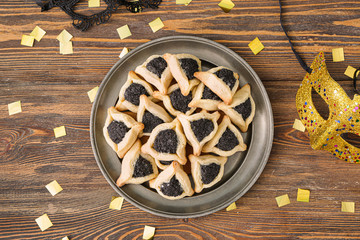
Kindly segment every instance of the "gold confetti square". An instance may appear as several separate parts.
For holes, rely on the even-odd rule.
[[[35,220],[42,232],[43,231],[44,231],[52,226],[53,226],[53,225],[47,214],[43,214],[43,215],[39,217],[36,219]]]
[[[94,88],[87,92],[89,98],[91,103],[93,102],[96,96],[97,92],[99,88],[98,86]]]
[[[355,74],[356,69],[351,66],[348,66],[345,72],[344,73],[345,75],[351,78],[355,77],[354,76],[354,72]],[[358,77],[358,76],[360,72],[360,71],[358,71],[356,76]]]
[[[60,42],[60,54],[66,55],[67,54],[73,54],[73,50],[72,41],[67,41],[69,42]]]
[[[252,52],[256,55],[264,49],[264,45],[261,42],[257,36],[253,41],[251,41],[248,45]]]
[[[339,62],[344,61],[344,53],[343,48],[334,48],[336,49],[332,49],[333,62]]]
[[[297,201],[302,202],[309,202],[310,195],[310,191],[308,190],[298,188],[297,197]]]
[[[60,186],[56,180],[53,181],[45,186],[49,192],[50,192],[52,196],[56,196],[55,195],[63,190],[61,186]]]
[[[69,42],[73,37],[68,31],[64,29],[57,37],[57,40],[61,42]]]
[[[110,209],[121,210],[123,202],[124,199],[121,197],[117,197],[113,196],[109,206]]]
[[[132,35],[128,26],[129,25],[125,25],[117,29],[117,31],[119,35],[120,39],[124,39]]]
[[[190,4],[192,0],[176,0],[176,4],[185,5],[186,5],[186,6]]]
[[[276,197],[276,201],[279,208],[280,207],[290,204],[290,200],[288,196],[288,194],[284,194],[286,195],[283,195]]]
[[[302,122],[298,119],[295,119],[293,126],[293,128],[299,131],[303,132],[305,131],[305,127]]]
[[[33,36],[38,42],[43,38],[46,33],[45,31],[38,26],[36,26],[30,34],[30,36]]]
[[[233,202],[233,203],[229,205],[226,209],[226,211],[230,211],[236,209],[237,207],[235,202]]]
[[[151,22],[150,21],[149,25],[151,28],[153,32],[154,33],[158,31],[159,30],[164,27],[164,25],[161,19],[159,17],[157,18]]]
[[[65,126],[61,126],[61,127],[54,128],[55,139],[56,138],[61,137],[66,135],[66,133]]]
[[[22,112],[21,103],[21,101],[15,101],[17,102],[13,102],[9,104],[8,103],[8,107],[9,115],[11,115],[16,114]]]
[[[33,47],[34,41],[35,38],[32,36],[26,35],[22,35],[21,44],[22,45],[26,46]]]
[[[121,52],[119,56],[119,58],[121,58],[125,56],[129,51],[130,50],[126,47],[124,47]]]
[[[355,211],[355,203],[353,202],[342,202],[341,211],[343,212],[347,212],[354,213]]]
[[[70,239],[66,236],[61,239],[63,240],[68,240]]]
[[[217,5],[226,13],[230,12],[230,10],[236,5],[230,0],[223,0]]]
[[[153,237],[155,233],[155,227],[147,226],[145,224],[143,235],[143,239],[148,240],[152,238],[153,238]]]
[[[100,0],[88,0],[88,5],[89,9],[91,7],[100,7]]]

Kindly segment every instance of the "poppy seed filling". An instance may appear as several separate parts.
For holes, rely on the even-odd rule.
[[[180,65],[183,70],[185,74],[189,81],[190,80],[194,78],[194,73],[198,71],[199,71],[199,66],[196,60],[195,60],[191,58],[181,58],[183,59],[179,59]]]
[[[134,168],[133,177],[135,178],[144,177],[149,175],[153,173],[153,169],[151,164],[148,160],[144,158],[140,155],[138,156],[140,157],[136,160]]]
[[[239,142],[237,138],[233,132],[228,128],[226,128],[226,129],[220,138],[218,142],[215,146],[221,150],[225,151],[229,151],[239,144]]]
[[[120,143],[126,134],[130,129],[122,122],[119,122],[114,120],[108,125],[107,129],[109,136],[112,141],[117,144]]]
[[[160,189],[160,190],[163,194],[167,196],[171,196],[175,197],[181,195],[184,191],[181,186],[179,181],[177,180],[175,176],[173,176],[170,180],[169,182],[165,182],[161,184]]]
[[[190,123],[192,131],[193,131],[198,141],[200,142],[214,130],[214,125],[212,121],[208,119],[203,118],[198,120],[193,121]]]
[[[218,175],[220,170],[220,165],[219,165],[215,163],[212,163],[208,165],[202,165],[200,166],[201,170],[201,179],[204,184],[208,184],[212,182]]]
[[[192,95],[191,93],[186,96],[182,95],[180,89],[177,89],[171,93],[170,96],[171,103],[174,108],[179,111],[183,113],[185,113],[191,109],[188,106],[188,105],[192,100]]]
[[[125,100],[126,100],[137,106],[139,105],[140,101],[140,96],[143,95],[149,96],[149,94],[145,88],[145,87],[140,84],[136,83],[132,83],[125,91],[124,96]]]
[[[221,100],[220,97],[215,94],[211,89],[206,86],[204,86],[204,89],[202,95],[202,99],[208,99],[220,101]]]
[[[172,129],[167,129],[159,132],[154,141],[154,146],[153,146],[156,151],[160,153],[166,153],[175,154],[177,149],[178,141],[177,135],[175,131]]]
[[[222,79],[231,90],[234,86],[237,80],[236,79],[234,76],[233,70],[232,72],[231,70],[224,68],[223,68],[218,71],[214,73],[218,78]]]
[[[160,161],[162,160],[158,161],[163,165],[169,165],[174,161]]]
[[[243,119],[246,120],[250,115],[252,110],[250,98],[249,98],[244,102],[233,108],[238,112],[238,113],[242,115]]]
[[[163,73],[167,66],[167,62],[161,57],[157,57],[148,62],[146,66],[146,69],[155,74],[160,78],[161,78],[161,74]]]
[[[164,123],[164,121],[158,117],[154,115],[150,112],[146,110],[145,111],[142,120],[143,125],[144,123],[144,127],[143,132],[147,133],[151,132],[154,128],[160,124]]]

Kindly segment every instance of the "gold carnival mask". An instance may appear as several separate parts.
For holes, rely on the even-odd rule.
[[[307,73],[301,84],[296,97],[296,103],[298,112],[300,119],[309,133],[310,139],[310,143],[313,149],[318,150],[324,150],[328,151],[339,158],[349,162],[356,163],[360,163],[360,149],[352,145],[342,138],[340,134],[347,133],[353,133],[360,136],[360,96],[355,94],[353,101],[350,99],[343,89],[330,75],[327,69],[323,52],[320,52],[311,65],[312,73]],[[327,120],[323,119],[314,106],[312,99],[312,88],[316,91],[329,106],[329,116]]]

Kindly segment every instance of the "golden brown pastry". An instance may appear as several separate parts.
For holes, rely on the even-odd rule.
[[[234,95],[232,103],[228,105],[221,103],[217,107],[222,110],[225,114],[229,116],[232,122],[239,127],[242,132],[246,132],[250,123],[251,123],[254,117],[255,113],[255,103],[251,95],[250,89],[250,85],[246,84],[238,91]]]
[[[190,180],[188,176],[182,169],[178,162],[174,161],[163,171],[159,174],[157,178],[150,181],[150,187],[155,188],[160,195],[165,198],[171,200],[175,200],[180,199],[186,196],[191,196],[194,194],[194,190],[192,189]]]
[[[230,104],[232,100],[234,94],[238,88],[239,84],[239,75],[231,70],[222,66],[216,67],[211,69],[206,72],[197,72],[193,75],[197,78],[202,82],[213,92],[219,97],[227,104]]]
[[[121,172],[120,176],[117,180],[116,184],[120,187],[126,184],[141,184],[149,180],[156,178],[158,174],[158,169],[153,158],[149,155],[145,154],[141,152],[141,143],[138,139],[131,148],[125,155],[122,161]]]
[[[128,115],[124,113],[119,112],[113,107],[108,108],[108,113],[103,130],[104,136],[107,142],[117,154],[122,159],[126,153],[137,139],[139,134],[140,134],[144,127],[145,126],[141,123],[136,122],[133,118]]]
[[[222,101],[220,97],[218,96],[206,86],[202,82],[197,86],[193,100],[187,106],[191,107],[201,108],[208,111],[216,111],[218,110],[218,106]]]
[[[166,53],[163,57],[166,61],[167,62],[171,72],[173,76],[179,85],[181,92],[184,96],[187,96],[190,92],[191,88],[190,83],[189,81],[195,78],[194,75],[195,72],[201,71],[201,61],[196,57],[190,54],[174,54]]]

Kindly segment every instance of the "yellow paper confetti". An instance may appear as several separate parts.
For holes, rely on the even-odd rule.
[[[31,37],[32,35],[35,39],[36,40],[39,42],[43,37],[46,33],[45,31],[38,26],[36,26],[30,34]]]
[[[128,26],[129,25],[125,25],[117,29],[117,31],[119,35],[120,39],[124,39],[132,35]]]
[[[152,238],[154,236],[155,232],[155,227],[147,226],[145,224],[143,235],[143,239],[148,240]]]
[[[21,44],[22,45],[26,46],[33,47],[34,41],[35,38],[32,36],[26,35],[22,35]]]
[[[126,47],[124,47],[121,52],[119,56],[119,58],[121,58],[125,56],[129,51],[130,50]]]
[[[186,6],[190,4],[192,0],[176,0],[176,4],[185,5],[186,5]]]
[[[230,0],[223,0],[217,5],[226,13],[230,12],[230,10],[236,5]]]
[[[49,192],[50,192],[52,196],[56,196],[55,195],[63,190],[61,186],[60,186],[56,180],[53,181],[45,186]]]
[[[8,103],[8,107],[9,115],[11,115],[16,114],[22,112],[21,103],[21,101],[15,101],[17,102],[13,102],[9,104]]]
[[[44,231],[52,226],[53,226],[53,225],[47,214],[43,214],[43,215],[39,217],[36,219],[35,220],[39,227],[40,227],[41,231]]]
[[[295,119],[293,126],[293,128],[299,131],[303,132],[305,131],[305,127],[302,122],[298,119]]]
[[[339,62],[344,61],[344,53],[343,48],[334,48],[336,49],[332,49],[333,62]]]
[[[286,195],[283,195],[276,197],[276,201],[278,205],[278,207],[280,207],[290,204],[290,200],[288,196],[288,194],[284,194]]]
[[[109,206],[110,209],[121,210],[123,202],[124,199],[121,197],[117,197],[113,196]]]
[[[229,205],[226,209],[226,211],[230,211],[236,209],[237,207],[235,202],[233,202],[233,203]]]
[[[253,41],[251,41],[248,45],[252,52],[256,55],[264,49],[264,45],[261,42],[257,36]]]
[[[159,17],[157,18],[151,22],[150,21],[149,25],[154,33],[158,31],[159,30],[164,27],[164,25],[161,19]]]
[[[99,88],[98,86],[94,88],[87,92],[89,98],[91,103],[93,102],[96,96],[97,92]]]
[[[69,32],[64,29],[57,37],[57,40],[61,42],[69,42],[73,37]]]
[[[353,202],[342,202],[341,211],[343,212],[347,212],[354,213],[355,211],[355,203]]]
[[[297,201],[302,202],[309,202],[310,195],[310,191],[308,190],[298,188],[297,197]]]
[[[72,41],[67,41],[69,42],[60,42],[60,54],[66,55],[67,54],[73,54],[73,50]]]
[[[100,0],[88,0],[88,5],[89,9],[91,7],[100,7]]]
[[[345,72],[344,73],[345,75],[351,78],[355,77],[354,76],[354,72],[355,74],[356,69],[351,66],[348,66]],[[360,72],[359,70],[356,76],[358,77],[358,76]]]
[[[67,237],[63,237],[62,240],[68,240],[70,239],[66,236]]]
[[[66,133],[65,126],[61,126],[61,127],[54,128],[55,139],[56,138],[61,137],[66,135]]]

